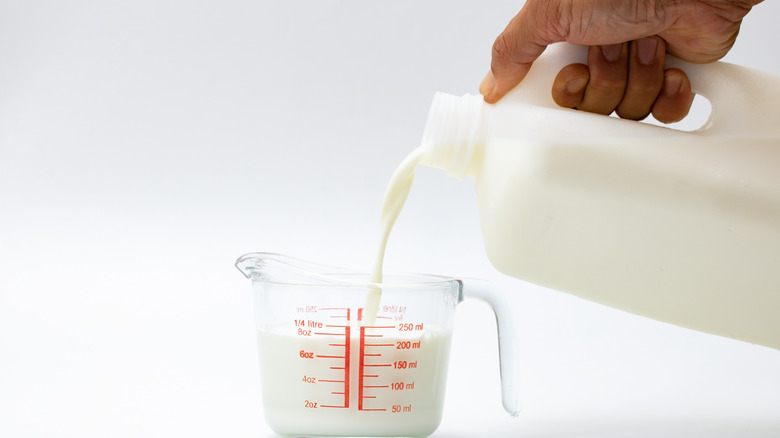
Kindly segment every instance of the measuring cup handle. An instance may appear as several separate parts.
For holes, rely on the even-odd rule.
[[[749,68],[724,62],[718,62],[703,64],[694,64],[669,55],[667,59],[666,68],[673,67],[683,70],[689,77],[694,92],[703,96],[711,103],[712,109],[710,120],[697,132],[703,135],[714,135],[740,137],[780,137],[780,126],[777,122],[776,112],[777,104],[780,100],[780,76]],[[549,46],[542,56],[536,60],[525,79],[506,96],[506,101],[513,100],[537,106],[560,109],[554,102],[551,95],[552,84],[560,69],[571,63],[587,63],[587,46],[579,46],[566,43],[559,43]]]
[[[513,317],[511,313],[511,304],[506,296],[499,291],[489,282],[477,279],[466,279],[461,281],[463,285],[464,298],[473,298],[481,300],[490,305],[496,317],[499,349],[500,376],[502,391],[502,403],[506,411],[514,417],[519,413],[519,391],[516,376],[516,356],[515,327]]]

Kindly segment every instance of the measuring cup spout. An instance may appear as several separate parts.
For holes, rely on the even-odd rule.
[[[343,283],[343,279],[338,278],[338,273],[344,269],[333,267],[329,267],[308,262],[295,258],[279,254],[263,252],[256,252],[243,255],[236,261],[235,265],[242,274],[250,280],[267,283],[311,285],[324,284]]]
[[[463,280],[464,298],[475,298],[483,301],[490,305],[496,317],[499,349],[500,374],[502,394],[502,403],[505,410],[514,417],[518,415],[520,409],[519,404],[519,392],[516,375],[516,350],[515,331],[513,315],[510,313],[512,308],[507,296],[498,291],[487,281],[476,279]]]

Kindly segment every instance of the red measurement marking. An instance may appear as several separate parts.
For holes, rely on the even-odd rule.
[[[387,367],[391,367],[392,364],[380,363],[378,364],[366,363],[366,358],[371,357],[381,357],[382,353],[368,353],[365,348],[378,347],[394,347],[396,344],[388,343],[384,344],[380,343],[369,343],[365,341],[370,338],[380,338],[384,336],[380,334],[367,334],[365,329],[378,328],[392,329],[396,326],[360,326],[360,333],[359,369],[358,402],[358,410],[365,411],[387,411],[387,409],[376,409],[365,406],[364,401],[368,399],[375,399],[376,395],[367,395],[365,389],[386,389],[391,387],[388,385],[367,385],[366,378],[378,378],[380,374],[367,374],[366,370],[372,368]]]
[[[359,359],[359,371],[358,404],[358,410],[363,410],[364,390],[364,363],[365,345],[364,341],[365,335],[365,327],[360,326],[360,331]],[[362,307],[358,311],[358,319],[362,321]]]
[[[334,324],[325,324],[326,329],[343,329],[343,333],[336,333],[329,330],[324,332],[314,332],[315,335],[344,337],[344,343],[329,343],[328,346],[333,347],[344,347],[344,355],[316,355],[317,358],[328,359],[344,359],[344,366],[333,366],[329,369],[338,370],[344,370],[344,380],[327,380],[321,379],[320,382],[343,384],[343,391],[334,391],[330,394],[337,395],[344,395],[344,401],[343,405],[320,405],[320,407],[327,408],[349,408],[350,402],[349,390],[350,388],[350,333],[351,328],[350,325]],[[333,307],[331,308],[320,308],[319,311],[340,311],[344,314],[332,315],[328,317],[335,319],[342,319],[351,320],[351,308],[346,308]]]
[[[344,399],[344,406],[345,408],[349,407],[350,399],[349,395],[350,379],[350,343],[350,333],[351,328],[347,325],[345,328],[345,356]],[[347,320],[349,320],[350,313],[350,309],[347,309]]]
[[[350,309],[348,308],[339,308],[335,307],[337,308],[321,308],[318,310],[323,311],[345,311],[345,315],[331,315],[328,317],[335,319],[343,319],[350,320]]]
[[[363,326],[363,327],[375,329],[393,329],[397,327],[390,325],[392,326]]]

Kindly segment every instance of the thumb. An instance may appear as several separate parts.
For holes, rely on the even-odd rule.
[[[539,57],[549,44],[565,40],[554,32],[557,26],[552,25],[551,19],[548,15],[551,11],[557,9],[552,4],[557,2],[552,0],[544,2],[545,7],[537,7],[541,2],[529,0],[522,9],[510,22],[504,31],[498,36],[493,45],[492,54],[491,69],[480,85],[479,92],[484,96],[484,100],[489,103],[495,103],[521,82],[530,69],[533,62]]]

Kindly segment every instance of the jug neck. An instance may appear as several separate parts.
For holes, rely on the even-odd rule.
[[[434,96],[429,112],[423,135],[421,147],[424,151],[422,164],[444,170],[447,174],[460,180],[466,177],[477,145],[484,142],[486,131],[484,124],[485,103],[480,95],[465,95],[460,97],[445,93],[437,92]]]

